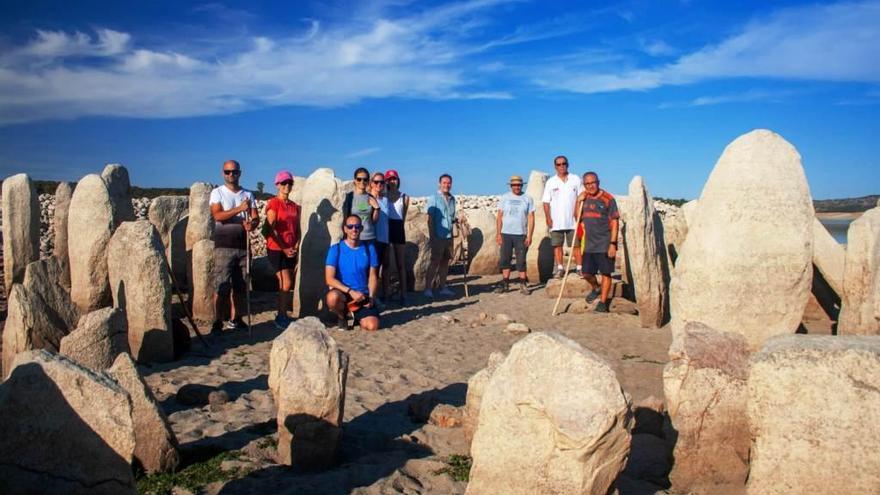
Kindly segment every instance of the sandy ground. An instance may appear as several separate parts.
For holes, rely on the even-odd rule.
[[[254,470],[244,478],[207,487],[206,493],[238,494],[251,493],[463,493],[466,484],[434,472],[444,467],[443,459],[452,454],[469,454],[462,428],[444,428],[414,421],[408,414],[408,402],[430,395],[456,407],[464,404],[468,377],[485,366],[490,352],[506,350],[521,337],[504,333],[505,324],[493,320],[501,312],[537,331],[554,331],[568,336],[610,361],[622,385],[636,403],[651,395],[662,398],[662,373],[670,340],[669,329],[652,330],[639,328],[637,316],[630,314],[598,314],[585,312],[584,301],[564,300],[572,305],[567,313],[551,318],[552,301],[540,287],[527,296],[514,292],[501,295],[490,292],[497,278],[484,277],[470,283],[470,298],[464,299],[461,285],[452,284],[459,297],[432,302],[414,295],[406,308],[390,305],[383,315],[383,331],[373,332],[332,330],[332,334],[350,358],[346,397],[344,430],[339,466],[321,473],[300,473],[274,463],[275,409],[267,384],[268,360],[272,339],[281,332],[272,325],[274,294],[256,294],[254,300],[253,338],[242,330],[209,337],[210,348],[206,350],[194,340],[193,349],[182,361],[140,370],[168,414],[186,461],[198,460],[222,450],[241,449],[245,454],[243,464]],[[227,391],[231,401],[221,406],[188,407],[177,402],[174,394],[185,384],[205,384]],[[620,483],[621,493],[654,493],[659,487],[627,478]],[[485,326],[473,326],[482,312],[491,317]],[[631,310],[624,300],[615,307]]]

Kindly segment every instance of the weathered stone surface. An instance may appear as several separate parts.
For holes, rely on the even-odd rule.
[[[471,441],[479,419],[479,414],[482,401],[486,386],[500,363],[504,360],[505,356],[503,352],[494,352],[489,356],[487,367],[479,371],[468,380],[465,409],[463,420],[463,426],[466,439],[470,442]]]
[[[531,170],[525,192],[533,199],[535,207],[535,225],[532,238],[532,243],[527,252],[527,278],[533,283],[543,282],[551,277],[553,268],[553,255],[549,237],[549,231],[546,224],[546,218],[543,208],[542,198],[545,185],[548,178],[547,174],[539,171]]]
[[[165,255],[170,265],[176,281],[181,284],[187,283],[187,247],[185,241],[188,222],[187,217],[189,213],[189,199],[184,196],[160,196],[152,199],[148,212],[148,218],[158,232],[165,250]]]
[[[133,221],[136,219],[133,206],[132,207],[131,187],[128,170],[122,165],[112,163],[106,165],[102,172],[101,176],[107,186],[113,208],[114,227],[118,227],[122,222],[129,221]]]
[[[288,196],[288,199],[298,204],[301,204],[302,200],[303,191],[305,187],[307,178],[306,177],[294,176],[294,183]]]
[[[213,301],[213,296],[215,289],[212,276],[213,266],[213,256],[214,242],[206,239],[196,243],[192,250],[192,271],[191,284],[192,294],[191,298],[192,304],[192,316],[196,321],[211,323],[215,318],[215,309]]]
[[[743,486],[748,475],[749,441],[748,424],[746,418],[746,383],[748,376],[750,354],[746,340],[740,333],[720,332],[698,323],[689,323],[684,329],[673,333],[673,341],[669,351],[670,361],[663,370],[664,392],[675,437],[674,464],[670,478],[674,489],[683,493],[712,494],[722,486]]]
[[[836,241],[818,219],[814,217],[813,222],[813,263],[827,282],[837,295],[842,297],[843,293],[846,250],[843,246]]]
[[[214,221],[210,211],[210,194],[213,189],[210,183],[200,182],[196,182],[191,186],[188,203],[189,207],[189,211],[188,215],[189,219],[186,230],[186,247],[187,251],[192,250],[196,243],[202,240],[211,240],[214,228]]]
[[[880,493],[880,438],[876,430],[880,417],[880,338],[860,336],[815,336],[796,335],[772,338],[754,358],[748,381],[748,416],[752,439],[748,494],[753,495],[789,493],[832,494]]]
[[[312,173],[306,181],[302,197],[300,227],[301,231],[300,256],[301,263],[297,275],[296,289],[294,293],[294,305],[299,308],[299,315],[308,315],[317,314],[324,287],[324,263],[328,247],[342,237],[342,205],[344,198],[342,182],[336,178],[332,169],[320,168]]]
[[[641,326],[648,328],[658,328],[665,323],[668,311],[668,269],[662,225],[658,214],[654,211],[653,200],[641,176],[635,176],[630,183],[628,200],[625,204],[626,214],[626,239],[627,265],[632,277],[636,302],[638,307]]]
[[[130,464],[135,446],[135,438],[129,396],[114,380],[80,366],[64,357],[42,350],[19,354],[10,378],[0,386],[0,436],[3,440],[3,447],[0,451],[0,493],[135,494],[136,490]]]
[[[113,207],[107,185],[99,175],[90,174],[80,180],[73,194],[68,215],[68,249],[70,260],[71,290],[71,298],[83,314],[111,305],[107,266],[107,246],[114,230]]]
[[[127,352],[118,355],[108,372],[130,396],[132,407],[132,420],[135,432],[135,441],[134,456],[147,473],[174,471],[180,462],[177,440],[164,413],[140,375],[131,357]]]
[[[468,239],[468,250],[470,255],[469,274],[474,275],[494,275],[500,273],[500,248],[496,241],[496,215],[485,209],[469,210],[463,213],[466,217],[471,230]]]
[[[580,274],[574,273],[570,273],[566,275],[564,291],[562,297],[565,298],[583,298],[591,289],[589,284]],[[562,284],[563,280],[554,278],[547,280],[545,288],[545,293],[547,297],[554,298],[558,297],[560,290],[563,290]]]
[[[430,249],[428,223],[428,216],[418,206],[410,206],[405,223],[406,245],[405,256],[408,276],[413,278],[408,280],[407,286],[416,291],[421,291],[425,289],[425,279],[427,270],[430,264]]]
[[[17,353],[33,349],[47,349],[58,352],[62,339],[76,324],[79,315],[66,290],[57,282],[61,277],[61,268],[57,259],[51,257],[46,259],[30,263],[27,267],[21,284],[14,284],[7,303],[8,311],[2,337],[3,369],[3,376],[8,376]]]
[[[848,230],[841,310],[838,325],[838,334],[865,335],[880,335],[880,280],[880,207],[869,210],[851,223]]]
[[[308,317],[291,324],[288,329],[273,341],[270,357],[270,367],[268,380],[277,408],[279,462],[306,468],[320,468],[330,466],[334,461],[341,436],[346,380],[348,368],[348,356],[342,351],[317,318]]]
[[[681,206],[681,210],[684,215],[686,224],[689,229],[691,225],[694,225],[696,221],[699,204],[699,199],[695,199],[685,203]]]
[[[672,269],[676,263],[683,244],[687,236],[688,228],[683,211],[679,209],[676,211],[669,211],[662,217],[663,233],[667,258],[667,264],[670,274]]]
[[[61,284],[69,290],[71,286],[69,257],[68,248],[68,215],[73,192],[73,185],[68,182],[60,182],[56,189],[55,194],[54,213],[52,218],[54,235],[54,247],[53,254],[58,260],[62,270],[61,275]]]
[[[631,415],[628,401],[611,368],[602,358],[565,337],[548,333],[534,333],[517,342],[489,380],[482,398],[478,423],[471,447],[473,462],[466,494],[495,494],[572,493],[607,494],[625,464],[630,444]]]
[[[5,293],[9,294],[13,283],[22,282],[28,264],[39,259],[40,221],[40,210],[37,193],[30,178],[27,174],[17,174],[3,180],[0,202],[2,211],[3,254]]]
[[[119,354],[129,352],[126,314],[123,310],[115,308],[103,308],[82,316],[77,324],[76,329],[61,339],[60,348],[60,353],[89,368],[97,371],[101,371],[111,367]]]
[[[165,263],[162,245],[157,232],[150,222],[142,220],[134,222],[127,222],[120,226],[109,242],[108,253],[109,279],[115,308],[125,309],[128,325],[129,346],[132,355],[138,362],[161,361],[171,361],[173,357],[173,337],[171,329],[171,292],[170,279]]]
[[[671,310],[673,327],[681,328],[689,321],[702,322],[714,329],[744,334],[752,350],[757,350],[769,336],[794,332],[798,326],[809,296],[812,279],[812,225],[814,214],[809,190],[797,150],[778,135],[768,130],[755,130],[738,138],[727,147],[710,175],[699,201],[699,213],[689,230],[674,272],[671,288]],[[743,191],[749,191],[749,195],[760,199],[760,205],[743,205]]]

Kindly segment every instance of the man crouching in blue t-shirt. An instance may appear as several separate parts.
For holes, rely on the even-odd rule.
[[[363,330],[374,331],[379,329],[379,312],[373,302],[373,298],[378,286],[379,260],[373,244],[365,244],[360,241],[360,234],[363,227],[359,216],[352,214],[347,216],[343,225],[344,238],[338,243],[331,245],[328,251],[325,264],[325,280],[329,290],[326,297],[327,308],[338,316],[340,329],[348,330],[347,315],[350,310],[353,314],[354,323],[359,325]]]

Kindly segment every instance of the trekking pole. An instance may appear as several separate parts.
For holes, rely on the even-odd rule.
[[[204,339],[199,330],[184,300],[173,272],[167,258],[163,257],[167,269],[171,279],[173,291],[177,296],[182,307],[183,307],[185,316],[193,329],[200,342],[207,348],[209,345]]]
[[[465,257],[464,276],[463,284],[464,284],[465,297],[469,299],[469,292],[467,280],[467,276],[469,271],[470,261],[470,255],[468,245],[468,239],[470,231],[469,225],[465,216],[464,224],[467,228],[461,230],[462,239],[461,248],[461,254]]]
[[[563,294],[566,282],[568,277],[568,273],[575,248],[574,241],[572,244],[569,254],[560,290],[555,303],[552,314],[555,317],[557,314],[557,310]],[[563,241],[563,245],[565,244]]]
[[[251,284],[251,256],[250,231],[246,233],[247,240],[246,271],[246,313],[249,339],[252,339],[251,310],[250,298]]]

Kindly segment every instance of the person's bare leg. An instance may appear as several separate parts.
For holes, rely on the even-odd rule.
[[[593,290],[597,290],[600,286],[600,284],[596,277],[596,275],[590,274],[584,274],[584,279],[588,282],[592,289]]]
[[[407,277],[405,259],[405,245],[399,244],[393,245],[395,253],[395,260],[399,281],[401,298],[404,298],[407,291]]]
[[[345,296],[339,291],[335,289],[329,291],[326,297],[326,301],[328,310],[336,314],[340,321],[346,320],[347,316]]]
[[[563,264],[563,248],[561,245],[553,247],[554,258],[555,268]]]
[[[447,279],[450,262],[450,258],[444,257],[440,262],[438,270],[438,287],[442,289],[447,286]]]
[[[232,301],[231,320],[234,321],[241,319],[243,321],[246,310],[245,298],[244,291],[237,291],[233,288],[232,295]]]
[[[601,286],[601,293],[600,300],[604,303],[608,303],[612,285],[611,277],[606,275],[602,275]]]
[[[292,277],[290,270],[282,269],[279,273],[280,278],[279,295],[279,313],[288,317],[288,312],[292,311],[291,298]]]
[[[509,280],[511,271],[509,268],[504,268],[506,269],[502,269],[502,275],[504,280]],[[525,275],[521,273],[521,277],[523,277]]]
[[[362,330],[369,331],[375,331],[379,329],[379,323],[380,325],[379,318],[371,316],[360,319],[358,323]]]
[[[391,267],[392,245],[388,244],[385,249],[384,255],[384,259],[382,263],[381,284],[383,299],[386,303],[390,297],[390,272],[389,268]]]
[[[215,311],[215,320],[221,322],[226,320],[227,315],[231,316],[230,312],[231,310],[229,303],[229,297],[220,297],[218,293],[215,292],[213,295],[213,299]]]
[[[285,301],[284,295],[285,295],[283,276],[283,269],[276,272],[276,278],[278,285],[277,308],[277,314],[286,314],[284,303]]]
[[[425,280],[425,291],[433,290],[434,282],[435,278],[437,274],[440,262],[432,259],[426,271]]]

